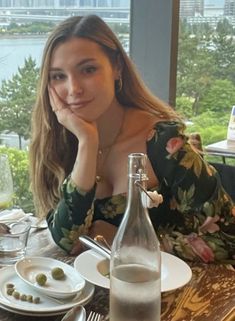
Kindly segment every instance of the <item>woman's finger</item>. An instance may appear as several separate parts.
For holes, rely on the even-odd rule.
[[[64,103],[60,98],[53,87],[49,86],[48,85],[49,98],[50,102],[53,112],[55,112],[55,113],[65,108],[67,107],[64,104]]]
[[[82,243],[78,240],[77,243],[74,244],[73,247],[70,252],[71,255],[77,255],[83,252],[85,249]]]

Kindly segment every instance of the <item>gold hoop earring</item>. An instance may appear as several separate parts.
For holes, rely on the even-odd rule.
[[[116,81],[116,85],[115,83],[116,87],[115,85],[116,89],[116,93],[117,93],[121,92],[123,85],[122,79],[120,75],[119,77]]]

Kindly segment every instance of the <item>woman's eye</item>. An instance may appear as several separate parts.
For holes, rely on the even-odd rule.
[[[61,73],[56,73],[54,74],[50,74],[50,80],[52,81],[56,81],[61,80],[65,78],[65,75]]]
[[[88,66],[83,69],[83,73],[90,74],[95,72],[97,68],[94,66]]]

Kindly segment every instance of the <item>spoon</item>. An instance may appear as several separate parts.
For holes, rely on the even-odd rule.
[[[10,224],[0,223],[0,235],[9,234],[11,234],[11,230],[13,227],[13,226],[18,224],[21,220],[17,221]],[[31,222],[29,222],[30,224],[30,228],[37,230],[47,229],[48,227],[47,223],[44,221],[40,222],[34,224],[31,224]]]
[[[48,227],[47,223],[43,221],[44,222],[39,222],[35,224],[31,224],[31,228],[34,228],[39,230],[43,229],[47,229]]]
[[[103,235],[96,235],[94,238],[94,240],[101,244],[102,245],[106,247],[110,250],[111,250],[111,247],[107,241],[104,237]]]
[[[68,311],[62,319],[61,321],[85,321],[86,319],[86,311],[84,307],[80,305],[77,305]]]
[[[110,259],[111,251],[107,247],[102,245],[98,242],[90,237],[86,235],[83,235],[79,237],[79,240],[85,245],[90,248],[94,250],[103,256],[104,256],[109,259]]]
[[[0,223],[0,234],[9,234],[10,230],[9,226],[8,225],[4,223]]]

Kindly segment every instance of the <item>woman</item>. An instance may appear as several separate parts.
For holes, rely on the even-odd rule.
[[[221,186],[215,170],[207,164],[189,143],[183,132],[185,127],[175,112],[150,93],[143,83],[121,45],[109,27],[98,16],[71,17],[60,24],[49,37],[44,50],[38,96],[32,119],[32,138],[30,154],[32,185],[37,213],[41,216],[47,216],[48,225],[54,240],[59,246],[72,254],[78,254],[82,249],[77,237],[82,234],[102,234],[111,241],[122,218],[125,209],[127,185],[127,157],[129,153],[138,152],[148,153],[149,161],[149,173],[148,189],[157,190],[163,195],[164,202],[157,208],[150,209],[151,218],[164,249],[190,260],[201,259],[206,262],[217,260],[225,260],[234,258],[235,221],[233,204]]]

